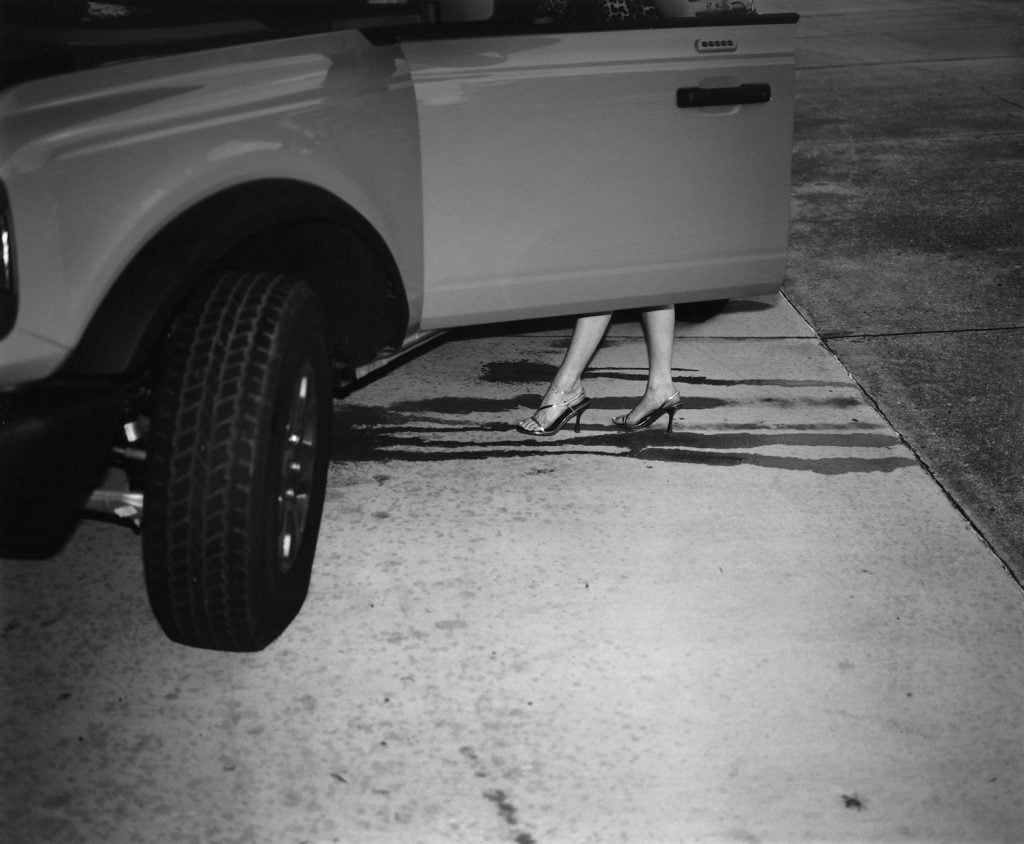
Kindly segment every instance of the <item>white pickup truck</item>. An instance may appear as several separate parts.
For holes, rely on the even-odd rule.
[[[300,609],[308,587],[325,491],[333,397],[337,382],[352,382],[443,329],[470,324],[771,293],[782,284],[787,249],[796,14],[757,15],[748,4],[658,0],[658,14],[615,21],[601,0],[563,0],[560,14],[522,0],[442,0],[409,4],[368,0],[52,0],[5,0],[0,13],[0,237],[0,555],[42,557],[59,551],[84,511],[112,515],[140,528],[150,606],[168,637],[188,645],[228,650],[259,650],[280,634]],[[122,467],[131,483],[103,489],[111,465]]]

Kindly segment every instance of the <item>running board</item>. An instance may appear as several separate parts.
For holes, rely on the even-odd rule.
[[[445,332],[441,330],[427,330],[411,335],[398,350],[387,353],[362,366],[342,369],[337,374],[337,379],[342,386],[346,386],[360,380],[421,348],[442,336]]]

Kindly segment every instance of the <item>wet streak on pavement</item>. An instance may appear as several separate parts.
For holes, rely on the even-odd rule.
[[[672,434],[657,426],[629,433],[584,419],[580,435],[567,429],[554,438],[533,438],[515,433],[514,421],[483,421],[468,426],[463,419],[478,414],[498,414],[508,420],[540,401],[540,394],[530,393],[495,399],[479,396],[443,396],[395,401],[385,408],[347,402],[336,409],[333,460],[354,462],[381,461],[447,462],[557,455],[564,458],[593,454],[609,457],[706,466],[749,466],[832,475],[848,473],[887,472],[915,464],[912,458],[889,456],[808,457],[759,454],[756,449],[774,446],[793,448],[887,449],[900,446],[902,441],[887,430],[868,430],[855,418],[840,428],[789,431],[789,424],[772,429],[696,432],[681,422]],[[753,401],[771,405],[776,411],[804,407],[856,408],[861,402],[849,382],[814,379],[757,378],[739,379],[712,378],[696,375],[677,375],[680,384],[733,389],[740,386],[781,389],[805,389],[816,393],[795,399],[763,395]],[[480,368],[479,383],[517,386],[551,379],[555,365],[526,360],[485,362]],[[645,371],[631,367],[595,366],[587,371],[588,382],[644,381]],[[736,400],[690,394],[685,401],[684,412],[724,408]],[[635,397],[603,395],[593,398],[592,409],[617,409],[629,406]],[[851,394],[824,398],[817,393],[841,388]]]
[[[545,384],[552,380],[557,370],[555,365],[526,360],[512,361],[497,361],[483,365],[480,380],[489,383],[512,385],[535,383]],[[693,370],[674,367],[673,372],[675,382],[695,386],[737,386],[741,385],[791,387],[850,387],[849,382],[804,380],[772,379],[718,379],[682,374]],[[646,371],[637,368],[597,366],[591,366],[586,373],[588,379],[598,378],[622,381],[643,383],[646,379]]]

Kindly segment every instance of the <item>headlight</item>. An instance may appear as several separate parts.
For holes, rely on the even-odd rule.
[[[0,185],[0,236],[0,259],[2,263],[0,270],[0,339],[6,336],[14,324],[17,307],[17,293],[14,244],[10,221],[10,215],[6,202],[6,193]]]

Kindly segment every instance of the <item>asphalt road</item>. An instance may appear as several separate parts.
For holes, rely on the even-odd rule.
[[[762,0],[759,9],[799,11],[798,92],[793,163],[793,222],[786,294],[1020,580],[1024,580],[1024,108],[1024,5],[1012,0],[863,0],[836,5],[807,0]]]

